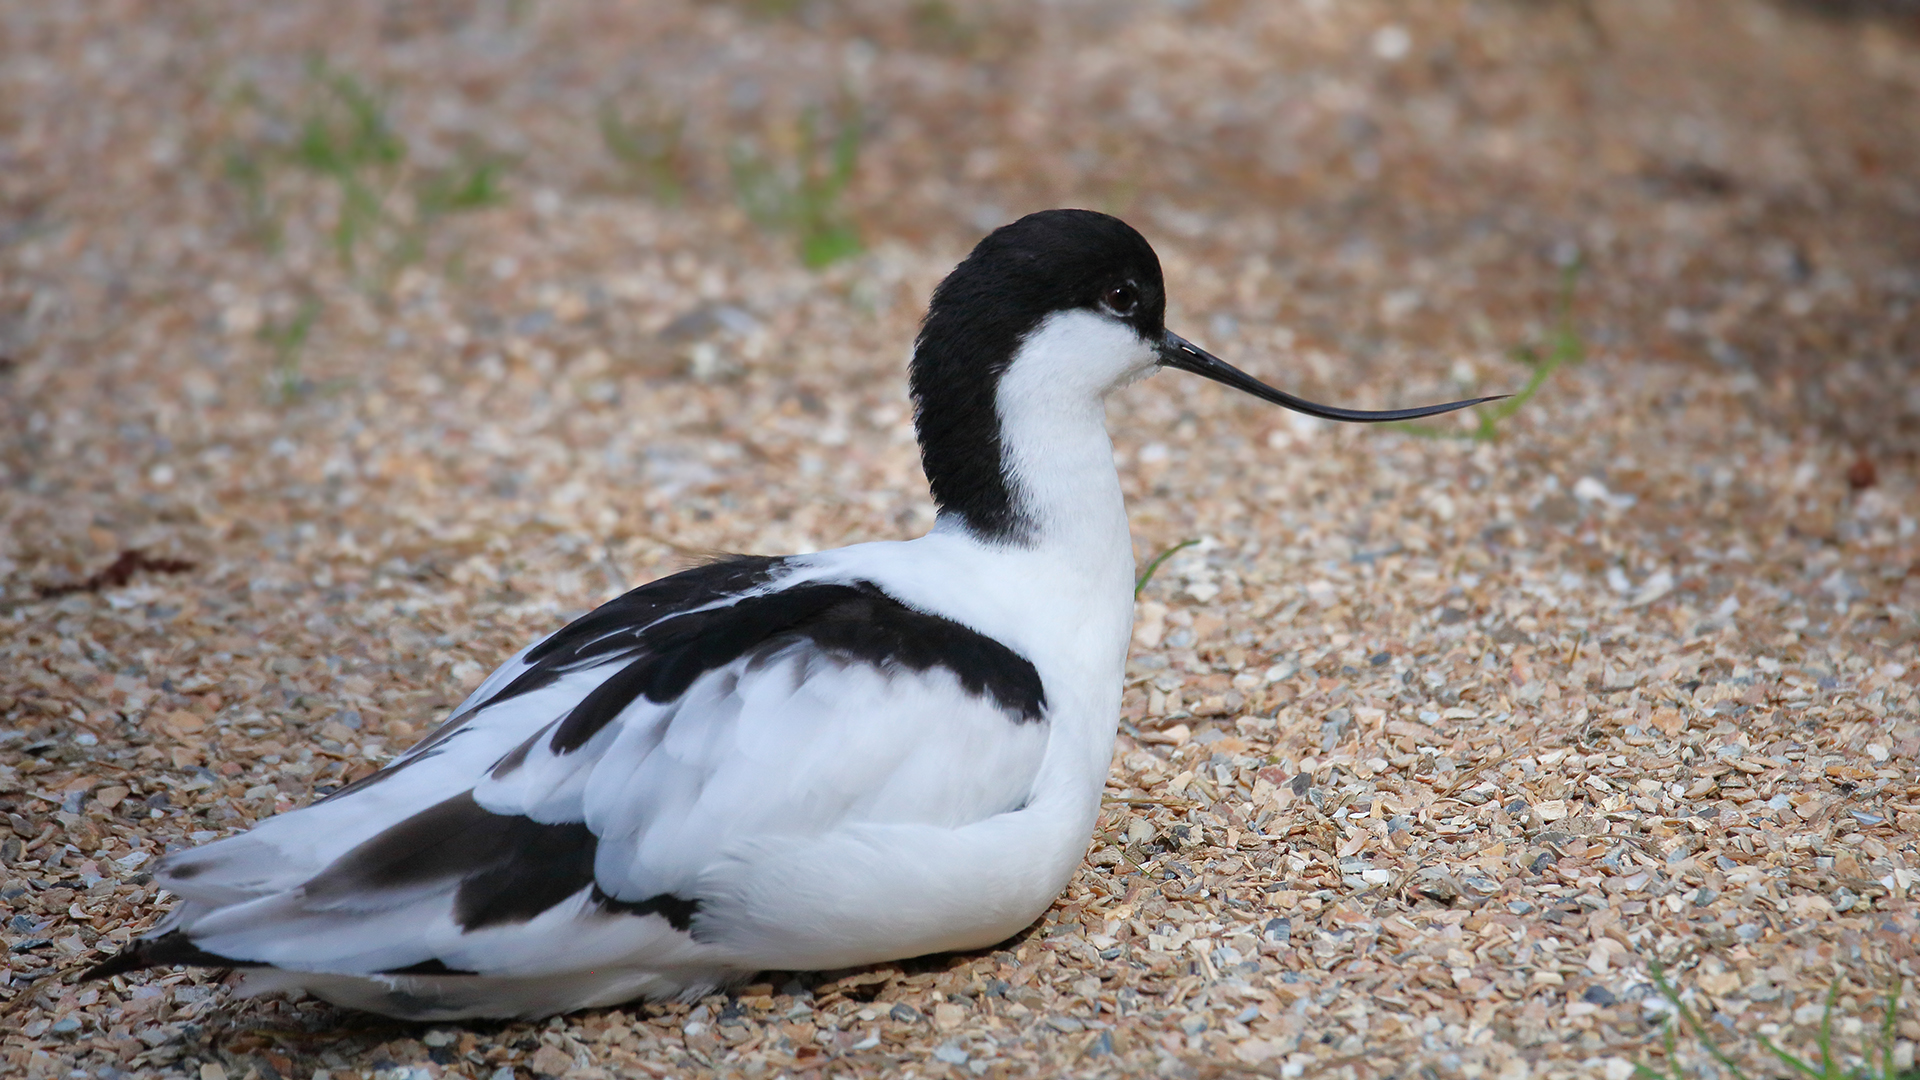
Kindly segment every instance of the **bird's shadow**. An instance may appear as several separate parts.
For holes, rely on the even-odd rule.
[[[186,1054],[222,1058],[241,1072],[256,1068],[263,1078],[289,1080],[324,1069],[383,1064],[366,1058],[396,1039],[420,1040],[429,1030],[452,1029],[474,1035],[484,1047],[510,1046],[529,1053],[539,1047],[538,1034],[545,1021],[478,1019],[447,1021],[404,1021],[333,1005],[316,999],[271,995],[233,1002],[197,1022],[198,1037],[187,1039]],[[990,957],[1011,965],[1018,950],[1047,928],[1043,917],[1005,941],[975,951],[949,952],[832,971],[766,971],[756,974],[751,982],[694,1002],[633,1002],[569,1015],[587,1016],[615,1011],[634,1015],[641,1023],[686,1013],[705,1003],[722,1013],[737,1009],[741,989],[755,985],[771,986],[776,996],[841,999],[871,1003],[911,977],[959,970]],[[424,1055],[444,1066],[462,1058],[458,1049],[428,1047]],[[916,1012],[907,1022],[928,1022]]]

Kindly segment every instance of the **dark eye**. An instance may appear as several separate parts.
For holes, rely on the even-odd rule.
[[[1133,314],[1139,303],[1138,289],[1131,283],[1124,283],[1109,288],[1103,298],[1103,304],[1110,312],[1123,317],[1127,317]]]

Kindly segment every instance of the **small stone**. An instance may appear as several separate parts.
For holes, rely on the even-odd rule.
[[[168,733],[178,738],[198,733],[204,730],[206,726],[205,721],[196,715],[185,710],[175,710],[161,719],[160,726]]]
[[[557,1077],[561,1076],[573,1068],[575,1063],[573,1057],[556,1047],[543,1044],[534,1054],[529,1064],[534,1073]]]

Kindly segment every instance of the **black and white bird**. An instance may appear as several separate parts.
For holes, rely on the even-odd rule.
[[[342,1005],[405,1018],[534,1017],[643,998],[694,997],[766,970],[826,970],[998,943],[1033,922],[1062,890],[1087,850],[1110,765],[1132,623],[1135,560],[1103,412],[1106,395],[1162,367],[1182,369],[1320,418],[1370,422],[1433,415],[1489,399],[1380,413],[1315,406],[1265,385],[1165,329],[1162,269],[1147,240],[1117,218],[1078,209],[1033,214],[990,234],[936,288],[915,345],[910,376],[920,450],[939,516],[928,535],[797,556],[728,558],[637,587],[517,654],[489,677],[437,730],[383,770],[312,805],[159,862],[155,878],[181,902],[151,933],[89,973],[95,977],[177,963],[243,969],[243,992],[302,990]]]

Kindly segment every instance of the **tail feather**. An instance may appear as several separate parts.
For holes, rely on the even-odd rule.
[[[196,945],[183,930],[176,929],[152,938],[136,940],[121,952],[95,965],[84,974],[81,981],[93,981],[133,971],[159,966],[183,966],[245,968],[262,967],[259,962],[235,959],[207,951]]]

